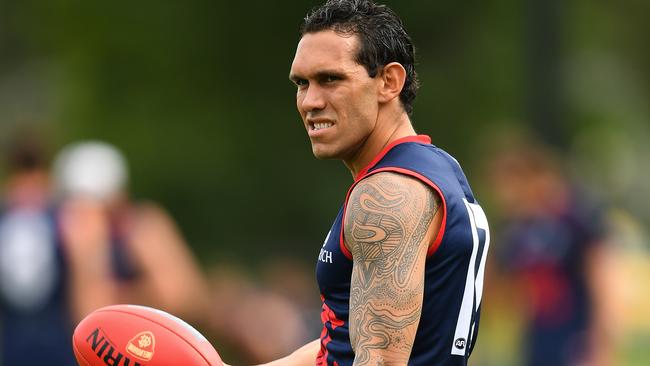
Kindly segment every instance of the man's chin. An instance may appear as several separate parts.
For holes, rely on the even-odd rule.
[[[332,151],[330,151],[314,145],[312,145],[312,150],[314,157],[320,160],[322,160],[337,159],[338,157],[336,153]]]

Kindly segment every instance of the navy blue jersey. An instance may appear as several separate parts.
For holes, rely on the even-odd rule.
[[[444,151],[432,145],[428,136],[412,136],[395,141],[383,150],[367,167],[359,173],[348,193],[364,178],[380,172],[394,172],[417,178],[439,194],[442,199],[443,217],[439,233],[430,245],[425,268],[425,285],[422,311],[409,362],[410,366],[453,365],[465,365],[475,343],[478,329],[484,270],[489,242],[489,232],[485,214],[476,201],[458,162]],[[321,336],[321,346],[316,365],[339,366],[351,366],[354,359],[354,353],[350,344],[348,319],[349,311],[350,285],[353,263],[351,254],[344,244],[342,227],[347,202],[346,198],[319,253],[317,268],[317,278],[323,300],[321,318],[323,325]]]
[[[500,238],[501,250],[496,253],[507,273],[522,284],[523,294],[528,301],[523,342],[525,351],[523,364],[531,366],[544,365],[558,366],[583,364],[590,351],[588,338],[593,319],[593,296],[588,285],[586,263],[592,252],[602,245],[606,235],[603,208],[598,206],[577,187],[570,192],[569,198],[562,209],[547,210],[540,214],[512,217],[508,220]]]

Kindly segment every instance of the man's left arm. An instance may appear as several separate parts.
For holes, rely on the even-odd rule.
[[[407,365],[420,318],[423,300],[425,263],[428,247],[440,226],[440,197],[421,181],[396,173],[382,172],[366,178],[355,187],[348,202],[344,226],[345,243],[353,256],[353,269],[351,281],[350,308],[350,340],[355,353],[354,365]]]

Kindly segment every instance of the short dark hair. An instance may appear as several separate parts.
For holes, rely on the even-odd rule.
[[[332,30],[338,33],[357,35],[360,41],[360,47],[354,60],[365,67],[370,77],[375,77],[378,73],[379,69],[391,62],[398,62],[406,69],[406,80],[400,95],[400,100],[406,112],[411,115],[412,107],[419,85],[415,68],[415,52],[413,44],[401,20],[394,11],[385,5],[377,4],[370,0],[329,0],[324,4],[311,10],[305,18],[300,32],[301,36],[325,30]]]

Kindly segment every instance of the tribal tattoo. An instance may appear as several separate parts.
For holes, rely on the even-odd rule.
[[[424,267],[428,245],[427,234],[432,221],[440,206],[440,197],[418,180],[402,175],[384,172],[376,174],[365,179],[355,187],[348,202],[344,231],[346,243],[353,255],[354,265],[351,282],[350,315],[350,335],[355,354],[355,365],[384,365],[407,364],[420,317],[424,287]]]

